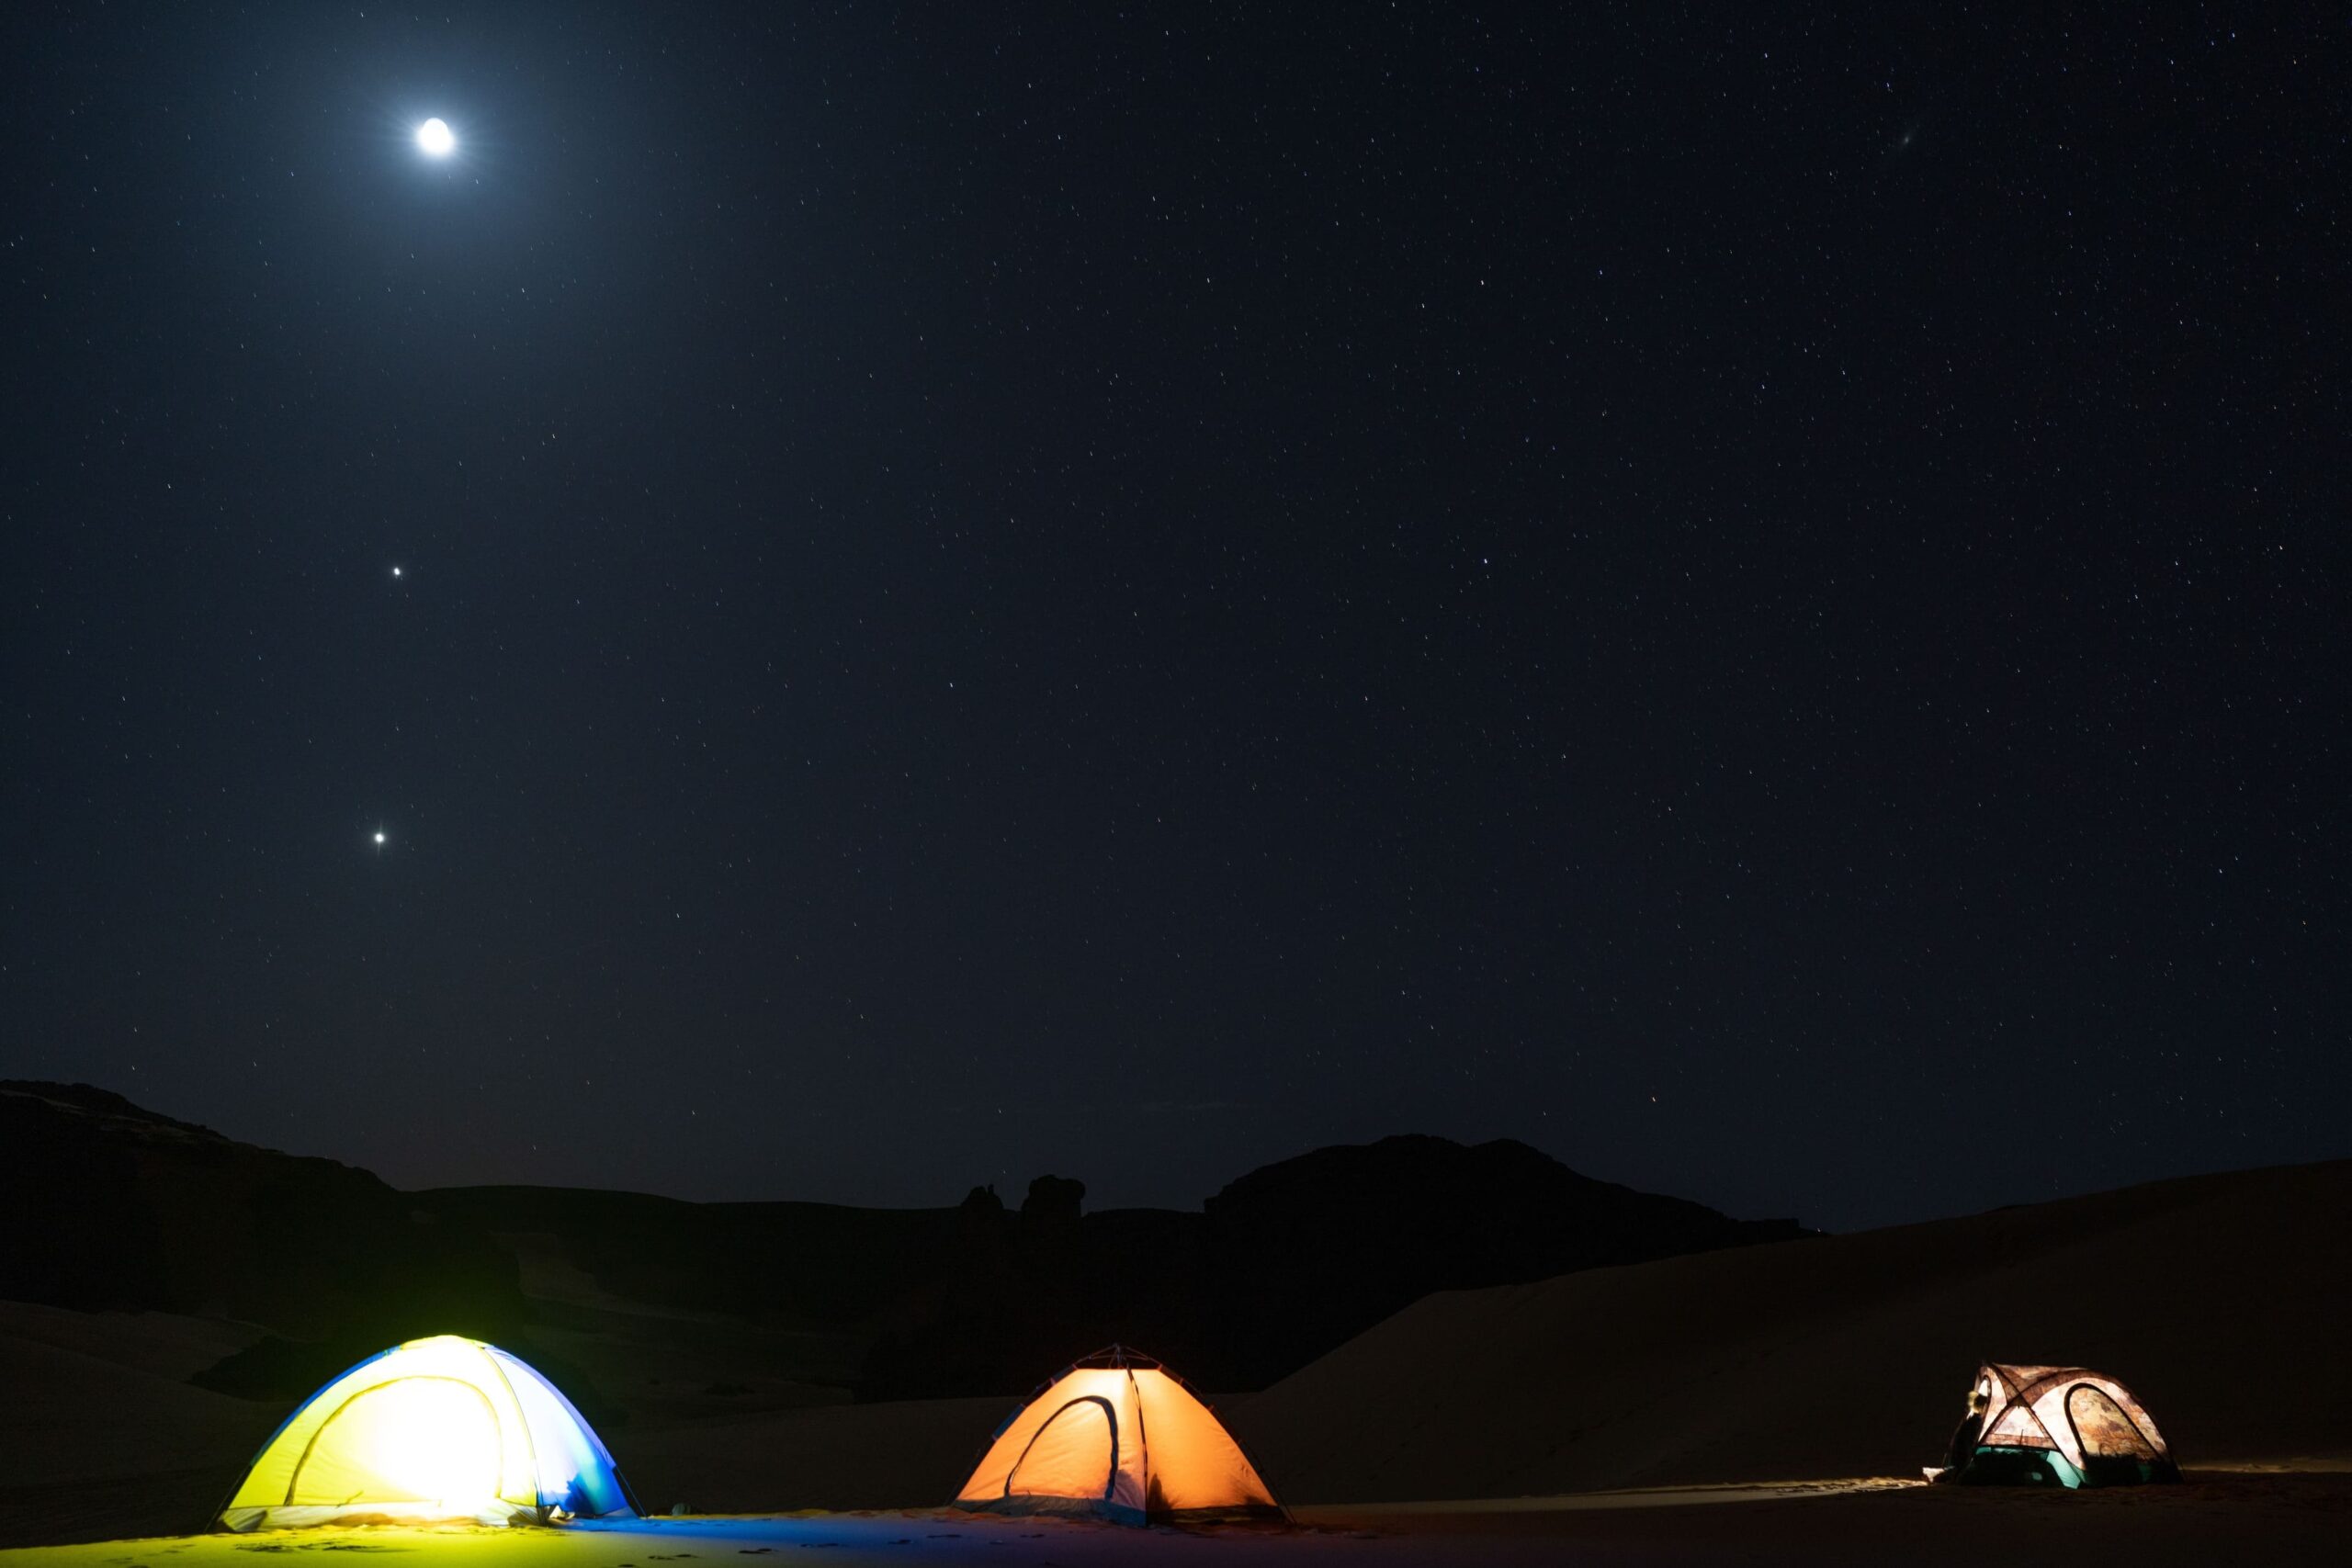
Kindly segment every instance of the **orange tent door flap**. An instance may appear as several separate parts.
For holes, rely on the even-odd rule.
[[[1108,1400],[1093,1394],[1069,1400],[1046,1419],[1035,1435],[1007,1477],[1005,1496],[1109,1497],[1117,1470],[1117,1434],[1115,1416]]]

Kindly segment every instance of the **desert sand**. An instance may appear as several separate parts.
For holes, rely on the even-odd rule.
[[[196,1528],[233,1482],[238,1462],[248,1458],[283,1414],[187,1385],[182,1379],[236,1348],[247,1335],[234,1325],[153,1314],[85,1314],[0,1302],[0,1545]]]
[[[661,1562],[817,1564],[854,1561],[914,1564],[986,1563],[1009,1568],[1090,1568],[1117,1564],[1256,1568],[1276,1565],[1449,1563],[1510,1565],[1560,1562],[1664,1568],[1736,1562],[1768,1568],[1833,1568],[1866,1564],[2043,1564],[2121,1562],[2164,1568],[2256,1561],[2283,1568],[2341,1563],[2352,1531],[2352,1474],[2214,1474],[2178,1487],[2073,1495],[1934,1488],[1893,1482],[1857,1482],[1845,1488],[1758,1488],[1528,1501],[1516,1506],[1300,1509],[1295,1527],[1141,1530],[1057,1520],[991,1518],[939,1509],[722,1518],[689,1517],[541,1529],[370,1528],[105,1542],[0,1554],[0,1568],[36,1562],[71,1568],[246,1568],[258,1560],[361,1552],[463,1568],[644,1568]]]
[[[2352,1162],[2200,1178],[1945,1222],[1585,1272],[1532,1285],[1430,1296],[1262,1393],[1214,1401],[1299,1519],[1294,1530],[1155,1530],[980,1518],[937,1510],[1017,1396],[725,1412],[691,1398],[605,1434],[644,1506],[729,1514],[549,1530],[331,1530],[253,1537],[194,1536],[284,1409],[192,1388],[184,1380],[253,1334],[233,1322],[1,1304],[0,1540],[0,1563],[250,1564],[254,1553],[401,1552],[408,1561],[599,1566],[714,1560],[1054,1562],[2076,1562],[2129,1554],[2138,1563],[2352,1562],[2352,1342],[2341,1331],[2352,1209]],[[1977,1359],[2081,1361],[2121,1376],[2146,1400],[2192,1478],[2187,1486],[2075,1494],[1921,1487],[1903,1480],[1937,1455]],[[682,1388],[725,1374],[718,1364],[664,1369]],[[776,1517],[790,1508],[898,1510]]]

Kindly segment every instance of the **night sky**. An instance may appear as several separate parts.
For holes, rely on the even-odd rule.
[[[2207,1169],[2352,1154],[2347,679],[2347,33],[2339,12],[1627,6],[513,6],[454,17],[368,6],[18,6],[0,24],[6,423],[0,471],[0,1074],[88,1080],[242,1138],[363,1164],[402,1186],[507,1180],[918,1205],[1053,1170],[1088,1181],[1091,1205],[1190,1204],[1256,1163],[1398,1131],[1526,1139],[1588,1174],[1844,1229]],[[458,139],[437,161],[414,138],[434,116]]]

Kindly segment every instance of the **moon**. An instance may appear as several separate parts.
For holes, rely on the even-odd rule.
[[[427,155],[437,158],[448,156],[456,148],[456,139],[454,133],[444,120],[436,117],[428,119],[416,130],[416,141],[419,147]]]

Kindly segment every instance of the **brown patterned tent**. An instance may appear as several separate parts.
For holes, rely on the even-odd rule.
[[[2021,1483],[2077,1487],[2178,1481],[2179,1475],[2166,1444],[2147,1412],[2123,1384],[2087,1369],[1986,1363],[1979,1368],[1977,1388],[1988,1400],[1973,1455],[1952,1479],[1964,1483]]]

